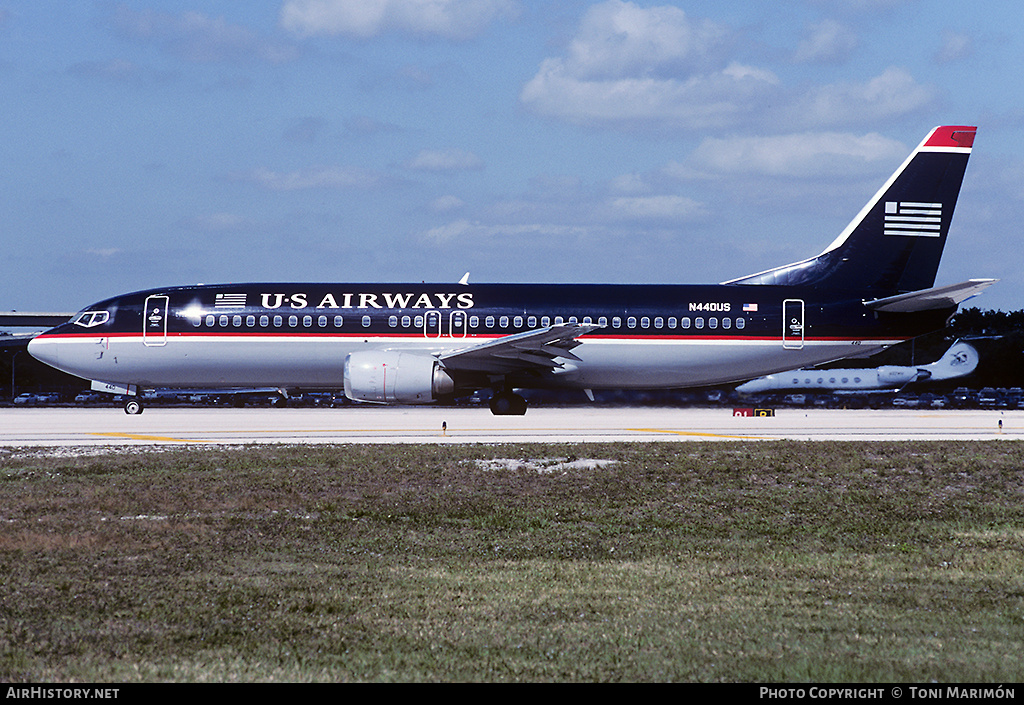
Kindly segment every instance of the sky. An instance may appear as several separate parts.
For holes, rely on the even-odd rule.
[[[812,256],[826,248],[931,128],[942,123],[979,126],[936,285],[989,276],[1002,280],[966,305],[1006,311],[1024,309],[1024,27],[1018,1],[886,0],[762,0],[701,2],[468,0],[0,0],[0,310],[73,311],[119,293],[164,286],[230,282],[456,282],[468,271],[472,282],[716,283]]]

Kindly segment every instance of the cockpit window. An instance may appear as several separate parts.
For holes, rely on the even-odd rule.
[[[98,326],[106,323],[109,319],[109,311],[87,311],[79,314],[74,320],[74,324],[87,328]]]

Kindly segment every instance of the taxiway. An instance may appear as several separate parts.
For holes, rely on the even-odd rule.
[[[775,417],[734,416],[730,408],[534,408],[524,416],[493,417],[486,409],[429,407],[381,408],[368,406],[327,409],[148,408],[141,416],[127,416],[118,408],[0,408],[0,447],[37,446],[96,446],[277,443],[478,443],[559,442],[746,441],[790,439],[799,440],[983,440],[1024,438],[1024,411],[974,410],[830,410],[777,409]]]

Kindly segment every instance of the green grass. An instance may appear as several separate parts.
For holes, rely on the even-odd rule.
[[[1008,440],[985,443],[706,443],[453,446],[266,446],[121,452],[77,457],[29,450],[0,450],[0,681],[514,681],[1021,682],[1024,670],[1024,445]],[[613,464],[578,467],[524,462],[554,458],[615,460]],[[524,463],[480,463],[488,459],[519,459]]]

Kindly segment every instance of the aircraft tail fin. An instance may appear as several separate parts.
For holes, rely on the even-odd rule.
[[[941,126],[933,129],[829,247],[816,257],[726,282],[730,284],[760,284],[805,285],[893,294],[927,289],[933,286],[946,238],[976,132],[974,126]]]
[[[926,373],[925,380],[938,381],[964,376],[974,371],[979,361],[979,356],[976,348],[961,340],[957,340],[938,361],[922,367],[920,371]]]

